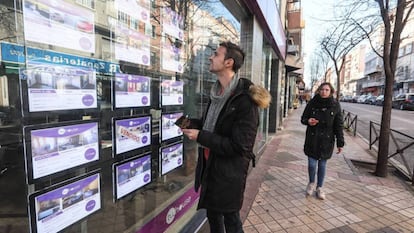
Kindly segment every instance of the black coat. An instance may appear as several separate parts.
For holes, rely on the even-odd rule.
[[[330,159],[334,150],[335,138],[337,147],[344,147],[343,124],[342,110],[339,103],[333,97],[327,98],[322,98],[317,94],[307,105],[301,117],[301,124],[307,125],[306,136],[304,147],[304,152],[306,155],[316,159]],[[308,118],[314,118],[319,120],[319,123],[314,126],[310,126],[308,123]]]
[[[259,117],[258,104],[250,97],[249,87],[254,84],[249,80],[245,79],[240,79],[235,90],[231,95],[223,107],[216,122],[214,132],[209,132],[204,130],[200,130],[197,141],[201,145],[197,164],[195,182],[195,190],[200,191],[200,197],[198,205],[198,209],[205,208],[221,212],[232,212],[241,210],[250,160],[254,158],[253,149],[259,123]],[[209,148],[210,152],[208,160],[204,160],[204,147]],[[203,118],[198,123],[198,129],[202,126]]]

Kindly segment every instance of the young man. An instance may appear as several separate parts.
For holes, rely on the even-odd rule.
[[[201,193],[197,209],[206,208],[211,233],[239,233],[243,231],[239,212],[242,206],[247,174],[250,160],[254,158],[253,148],[259,123],[259,116],[258,107],[267,108],[271,100],[269,92],[265,89],[255,85],[249,79],[239,78],[235,75],[244,62],[244,53],[240,47],[230,42],[222,42],[209,59],[210,63],[209,71],[217,75],[217,80],[210,92],[210,99],[205,113],[202,119],[191,119],[191,125],[195,126],[194,129],[183,129],[184,134],[191,140],[196,140],[200,146],[195,181],[195,189]]]

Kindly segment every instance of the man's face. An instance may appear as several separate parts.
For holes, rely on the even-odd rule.
[[[213,73],[218,73],[221,71],[225,70],[226,68],[225,58],[226,52],[227,51],[225,47],[219,46],[210,57],[209,59],[210,63],[209,71]]]

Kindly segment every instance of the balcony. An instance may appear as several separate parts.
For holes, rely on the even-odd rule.
[[[376,87],[384,85],[384,80],[370,80],[366,81],[363,83],[362,84],[362,88]]]
[[[290,54],[295,55],[299,53],[299,45],[288,45],[287,49],[287,53]]]

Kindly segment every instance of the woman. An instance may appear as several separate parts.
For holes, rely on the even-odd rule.
[[[301,123],[307,125],[306,136],[304,147],[304,152],[308,157],[308,167],[309,183],[306,189],[306,195],[309,196],[313,194],[315,186],[315,176],[317,170],[316,196],[320,199],[325,199],[326,197],[325,193],[322,188],[326,171],[327,160],[331,158],[334,148],[335,140],[336,138],[337,154],[341,153],[344,145],[343,128],[343,121],[341,108],[339,102],[334,99],[333,95],[335,91],[331,83],[325,82],[318,87],[316,95],[310,100],[305,109],[301,118]]]

